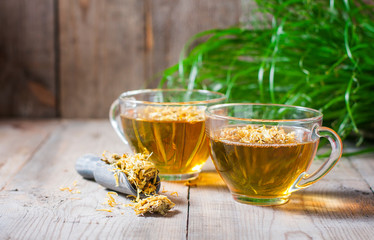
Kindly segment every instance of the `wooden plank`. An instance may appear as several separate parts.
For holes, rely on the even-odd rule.
[[[31,1],[15,0],[10,1],[0,1],[0,25],[1,25],[0,38],[0,117],[52,117],[56,116],[56,96],[55,91],[56,87],[55,78],[54,23],[54,1],[40,0]]]
[[[352,163],[354,167],[361,175],[370,187],[374,194],[374,156],[373,152],[368,154],[361,155],[350,157],[349,158]]]
[[[77,158],[83,154],[88,153],[100,154],[104,150],[115,152],[123,152],[129,150],[117,137],[107,121],[81,121],[63,121],[62,125],[54,132],[48,140],[14,178],[12,182],[0,194],[0,239],[14,238],[19,239],[25,238],[30,239],[100,239],[105,238],[116,239],[180,239],[185,238],[187,211],[187,187],[182,184],[174,183],[162,183],[169,197],[176,203],[176,208],[165,217],[156,216],[148,217],[137,217],[131,208],[115,209],[112,214],[95,210],[102,208],[109,208],[103,204],[107,191],[94,182],[82,179],[74,170],[74,165]],[[58,190],[60,186],[71,186],[74,180],[77,180],[77,188],[81,191],[80,195]],[[122,195],[116,197],[118,202],[129,203],[131,202]],[[175,191],[179,193],[179,197],[169,195]]]
[[[188,239],[322,239],[370,239],[373,235],[372,221],[374,217],[374,199],[371,191],[365,182],[347,159],[343,159],[338,164],[329,174],[319,182],[307,189],[292,194],[291,201],[287,204],[275,207],[261,207],[242,204],[234,202],[227,188],[220,179],[218,174],[213,171],[202,173],[202,177],[195,188],[191,187],[190,192],[190,202]],[[318,161],[312,164],[315,169],[322,162]]]
[[[144,1],[134,0],[115,0],[111,1],[91,0],[81,0],[79,1],[59,1],[60,25],[60,35],[61,57],[60,61],[61,99],[61,107],[62,117],[107,117],[110,104],[118,97],[120,93],[129,90],[141,88],[144,82]]]
[[[220,0],[198,1],[132,0],[103,2],[98,0],[62,1],[37,0],[32,2],[16,0],[0,2],[0,21],[2,28],[0,35],[0,85],[3,86],[0,91],[0,116],[43,117],[55,117],[59,107],[64,117],[105,117],[111,101],[123,91],[145,87],[154,87],[158,84],[152,78],[155,74],[176,63],[183,46],[190,37],[196,33],[210,28],[225,27],[238,23],[241,13],[240,0],[230,1]],[[58,3],[59,22],[55,21],[54,3]],[[56,106],[57,99],[61,106]],[[56,76],[56,68],[60,74]],[[61,100],[56,98],[61,95]],[[55,59],[60,60],[56,64]]]
[[[192,36],[199,32],[210,29],[217,28],[222,28],[238,24],[242,15],[241,0],[228,1],[226,0],[195,0],[191,1],[177,0],[173,1],[165,0],[152,0],[151,3],[151,15],[152,21],[147,23],[152,25],[151,39],[154,41],[152,45],[153,49],[151,59],[150,71],[152,76],[177,63],[183,47]]]
[[[2,156],[0,159],[0,174],[1,178],[0,185],[0,191],[2,191],[15,174],[22,169],[27,162],[32,156],[48,138],[53,129],[56,127],[57,121],[14,121],[4,120],[0,122],[0,155]]]

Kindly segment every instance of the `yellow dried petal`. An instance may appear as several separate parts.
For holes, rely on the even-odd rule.
[[[142,120],[163,121],[178,121],[189,122],[204,121],[205,119],[204,113],[205,109],[204,107],[190,106],[164,106],[158,107],[152,106],[148,106],[142,109],[138,109],[137,114],[137,118]]]
[[[179,196],[177,192],[172,192],[171,195],[176,195],[178,197]]]
[[[283,129],[276,126],[267,127],[264,125],[260,127],[259,126],[247,125],[248,126],[241,127],[229,128],[231,127],[225,128],[220,131],[218,136],[220,140],[226,140],[236,142],[252,144],[285,144],[296,143],[296,137],[295,132],[286,133]]]
[[[147,195],[150,195],[155,193],[158,182],[157,181],[158,171],[156,167],[149,159],[152,154],[138,153],[132,155],[128,154],[124,154],[121,156],[117,154],[112,154],[109,160],[105,155],[102,160],[105,162],[112,162],[111,165],[113,168],[114,174],[114,178],[118,187],[119,181],[118,173],[124,173],[129,181],[137,190],[137,199],[141,198],[140,197],[140,193],[143,193]]]
[[[112,210],[110,209],[96,209],[96,211],[101,211],[112,212]]]
[[[141,214],[142,215],[148,212],[151,213],[159,213],[163,215],[164,215],[171,209],[176,205],[169,199],[165,196],[161,195],[155,195],[144,199],[140,201],[134,205],[134,210],[137,215]]]

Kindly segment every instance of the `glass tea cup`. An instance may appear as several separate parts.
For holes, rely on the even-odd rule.
[[[227,185],[234,199],[239,202],[257,205],[278,205],[288,202],[291,193],[309,186],[323,177],[331,170],[341,157],[342,151],[342,143],[340,138],[334,130],[322,126],[322,113],[313,109],[302,107],[273,104],[259,104],[245,103],[243,104],[220,104],[209,107],[206,111],[206,131],[210,144],[211,156],[217,171]],[[315,156],[319,142],[320,137],[327,138],[331,145],[332,150],[329,157],[318,170],[311,174],[306,173]]]
[[[122,93],[113,103],[110,110],[110,121],[114,129],[123,142],[131,146],[134,151],[138,152],[151,154],[150,160],[154,162],[160,173],[161,179],[173,181],[193,179],[197,177],[209,155],[209,146],[205,132],[205,119],[204,112],[207,106],[217,103],[221,103],[225,100],[225,96],[220,93],[203,90],[191,90],[177,89],[173,90],[157,89],[146,89],[126,92]]]

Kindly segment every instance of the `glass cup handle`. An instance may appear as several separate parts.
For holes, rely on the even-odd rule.
[[[119,124],[118,123],[117,118],[118,118],[120,113],[119,108],[119,101],[117,98],[111,105],[109,113],[109,119],[112,126],[117,134],[124,143],[128,145],[128,143],[124,135],[124,133]]]
[[[331,153],[327,160],[323,163],[321,167],[312,174],[308,174],[305,172],[299,176],[300,177],[296,180],[292,191],[296,191],[307,187],[321,179],[323,177],[334,167],[341,157],[342,153],[342,142],[338,134],[333,130],[329,128],[325,127],[315,127],[313,135],[314,133],[319,137],[323,137],[327,138],[331,145],[332,149]]]

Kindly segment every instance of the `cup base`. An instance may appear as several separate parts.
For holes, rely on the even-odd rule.
[[[261,206],[266,206],[281,205],[287,203],[289,200],[289,195],[287,196],[275,198],[256,198],[244,195],[234,194],[232,194],[233,197],[235,201],[246,204]]]
[[[199,172],[195,172],[197,173],[180,174],[159,174],[159,177],[164,181],[183,181],[192,180],[197,178],[199,174]]]

